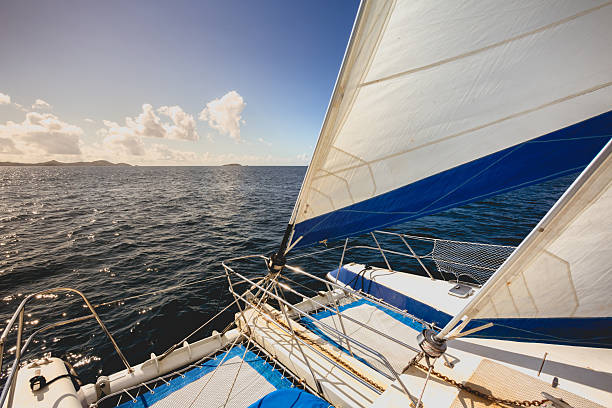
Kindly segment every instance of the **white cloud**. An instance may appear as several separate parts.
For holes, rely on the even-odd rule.
[[[45,101],[41,99],[36,99],[35,103],[32,105],[32,109],[50,109],[51,107],[51,105]]]
[[[162,144],[153,144],[150,149],[146,157],[153,160],[159,160],[176,162],[181,163],[192,162],[196,162],[199,157],[195,152],[183,151],[172,149]]]
[[[115,122],[103,120],[105,127],[96,133],[105,140],[102,143],[113,150],[136,156],[142,156],[146,154],[144,138],[158,138],[195,141],[199,139],[196,129],[196,122],[192,115],[185,113],[180,106],[162,106],[156,111],[151,104],[143,104],[142,113],[135,117],[126,117],[124,126]],[[170,118],[171,122],[163,122],[157,113],[161,114]]]
[[[125,126],[121,126],[115,122],[103,121],[104,125],[108,128],[98,130],[97,135],[103,138],[103,143],[106,148],[119,153],[137,156],[143,156],[145,153],[144,143],[141,136],[134,133],[133,130]]]
[[[245,123],[242,119],[241,114],[246,105],[242,97],[235,91],[230,91],[219,99],[215,99],[207,103],[206,107],[201,111],[199,116],[200,120],[208,122],[209,126],[218,131],[222,134],[226,134],[236,141],[241,141],[240,127]]]
[[[80,147],[81,143],[80,138],[84,131],[79,127],[62,121],[55,115],[48,113],[28,112],[23,123],[17,123],[10,121],[3,125],[0,125],[0,137],[7,137],[18,144],[23,147],[37,151],[49,154],[60,154],[75,155],[81,153]]]
[[[88,123],[95,123],[95,122],[94,120],[89,118],[85,118],[84,121]]]
[[[168,138],[173,139],[197,141],[199,138],[196,129],[196,122],[193,116],[184,112],[180,106],[163,106],[158,109],[158,112],[169,117],[172,121],[174,125],[164,125]]]
[[[25,108],[20,104],[16,102],[11,102],[11,97],[8,95],[0,92],[0,105],[9,105],[13,106],[19,110],[27,113],[28,109]],[[51,105],[41,99],[37,99],[32,106],[33,109],[50,109]]]
[[[160,118],[156,114],[154,108],[149,104],[143,104],[142,107],[143,112],[135,118],[127,117],[126,120],[126,126],[134,135],[141,136],[162,138],[166,136],[166,132]]]
[[[126,138],[111,138],[83,146],[83,154],[84,160],[107,160],[113,162],[126,162],[131,164],[146,165],[202,165],[204,162],[205,155],[197,152],[180,150],[174,149],[168,146],[162,141],[159,143],[148,143],[140,139],[128,137]],[[107,130],[102,129],[102,133]]]
[[[28,111],[27,109],[23,107],[24,106],[18,103],[13,103],[14,106],[20,110],[27,113]]]

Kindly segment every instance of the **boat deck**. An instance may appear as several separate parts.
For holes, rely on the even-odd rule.
[[[245,320],[237,317],[237,324],[243,328],[247,321],[254,341],[272,355],[285,367],[312,389],[319,389],[327,401],[338,407],[370,407],[383,391],[391,386],[393,381],[368,366],[358,359],[347,354],[330,342],[307,329],[302,325],[291,320],[287,321],[280,312],[266,305],[261,311],[250,309],[244,311]],[[299,333],[297,337],[292,332]],[[364,380],[359,382],[356,378]]]
[[[246,349],[244,345],[238,345],[195,368],[174,379],[159,385],[155,388],[138,396],[133,400],[127,401],[120,405],[121,408],[142,408],[149,407],[160,408],[185,406],[194,408],[203,407],[209,408],[220,407],[244,408],[254,403],[275,390],[293,388],[292,383],[262,358],[251,351]]]
[[[384,299],[388,303],[403,310],[407,310],[414,314],[414,310],[418,307],[418,315],[428,322],[443,326],[456,314],[460,312],[481,288],[473,287],[473,294],[466,298],[462,298],[448,294],[450,289],[454,287],[456,283],[451,281],[435,280],[435,286],[430,278],[394,270],[390,271],[386,269],[375,267],[366,270],[365,264],[350,263],[343,266],[339,273],[338,270],[330,272],[327,276],[330,281],[343,285],[347,285],[356,290],[361,290],[378,298]]]
[[[399,340],[414,348],[418,348],[416,336],[423,328],[422,324],[364,298],[338,307],[343,317],[339,318],[337,314],[326,311],[322,311],[301,319],[301,323],[307,328],[336,346],[376,369],[384,371],[386,369],[380,366],[380,362],[357,348],[352,348],[340,339],[327,336],[313,324],[312,319],[318,320],[346,333],[350,337],[373,348],[385,356],[395,370],[400,373],[410,358],[416,354],[413,350],[387,338],[382,335],[376,335],[370,330],[347,318],[351,318],[376,330],[383,334]]]
[[[487,393],[513,399],[543,399],[541,391],[560,396],[575,407],[595,407],[612,406],[612,362],[609,349],[580,347],[552,344],[517,342],[502,340],[474,338],[466,337],[449,341],[447,353],[435,365],[435,370],[457,381],[476,384]],[[391,310],[367,300],[362,299],[340,306],[341,314],[363,322],[412,346],[417,346],[416,336],[422,329],[421,324]],[[349,336],[374,347],[386,357],[397,371],[401,372],[414,353],[410,352],[367,331],[344,318],[342,322]],[[484,406],[484,401],[464,392],[458,393],[457,389],[438,380],[430,382],[423,397],[424,406],[448,406],[452,407],[471,406]],[[433,285],[430,279],[411,275],[400,284],[393,284],[390,278],[399,279],[404,273],[382,275],[382,270],[366,271],[373,274],[374,282],[397,291],[418,293],[418,286],[411,288],[412,283],[425,279],[429,284],[430,290],[447,291],[448,282],[439,282],[445,285]],[[407,374],[402,375],[402,379],[413,393],[422,388],[425,373],[412,367]],[[320,312],[310,315],[315,319],[340,327],[340,319],[330,312]],[[397,402],[404,398],[396,388],[381,397],[376,406],[384,406],[394,399],[389,394],[397,394]],[[378,368],[365,357],[357,355],[371,366]],[[491,375],[496,372],[507,372],[503,377]],[[592,401],[588,401],[578,395],[588,395]],[[371,275],[367,275],[363,283],[367,285]],[[493,378],[501,378],[503,382],[495,383]],[[559,385],[555,389],[551,385],[555,380]],[[350,286],[354,288],[355,283],[362,284],[355,279]],[[461,299],[442,293],[448,298]],[[344,346],[343,352],[350,353]]]

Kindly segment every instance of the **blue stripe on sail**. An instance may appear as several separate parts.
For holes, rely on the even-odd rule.
[[[372,198],[302,222],[295,225],[294,240],[303,235],[297,247],[303,246],[324,240],[334,240],[361,234],[375,229],[396,224],[428,215],[519,188],[580,171],[594,158],[612,136],[612,110],[584,121],[453,168]]]
[[[515,341],[530,342],[604,348],[612,348],[612,317],[598,317],[596,318],[514,318],[474,320],[468,324],[465,330],[477,327],[489,322],[495,324],[490,328],[481,331],[467,337],[488,338]],[[368,279],[342,267],[339,273],[337,269],[329,273],[332,277],[356,290],[360,290],[384,301],[421,319],[434,324],[440,329],[451,320],[452,316],[431,306],[416,300],[374,281]]]

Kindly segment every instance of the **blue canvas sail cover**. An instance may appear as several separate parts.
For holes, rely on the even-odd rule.
[[[330,404],[318,397],[298,389],[284,389],[272,392],[248,407],[249,408],[328,408]]]
[[[441,211],[492,195],[582,170],[610,139],[612,132],[612,53],[608,52],[612,39],[612,6],[609,2],[595,1],[587,3],[568,0],[557,2],[553,8],[544,2],[529,2],[518,7],[512,2],[442,2],[434,0],[426,2],[379,1],[362,3],[313,156],[291,218],[294,229],[290,242],[297,247],[351,236]]]

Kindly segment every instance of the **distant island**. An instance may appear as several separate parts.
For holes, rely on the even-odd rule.
[[[227,164],[221,165],[224,167],[242,167],[241,164],[235,163],[229,163],[231,164]]]
[[[51,166],[55,167],[66,166],[116,166],[129,167],[132,165],[125,163],[112,163],[105,160],[100,160],[88,162],[61,162],[54,160],[40,163],[28,163],[6,162],[0,162],[0,166]]]

